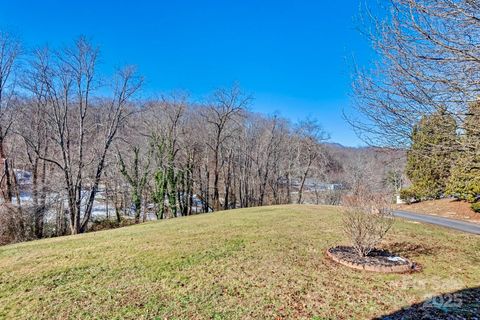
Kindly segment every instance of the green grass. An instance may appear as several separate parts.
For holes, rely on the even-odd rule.
[[[333,207],[300,206],[279,206],[237,210],[150,223],[113,230],[45,240],[0,247],[0,318],[43,319],[254,319],[272,318],[339,319],[362,319],[381,315],[422,300],[427,296],[480,285],[480,237],[420,224],[397,221],[384,246],[396,250],[421,264],[424,269],[421,273],[388,275],[351,270],[329,261],[323,254],[328,247],[347,243],[341,231],[341,217]]]

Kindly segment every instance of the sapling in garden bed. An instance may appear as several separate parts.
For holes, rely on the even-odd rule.
[[[344,200],[344,215],[343,222],[344,232],[350,240],[353,247],[360,257],[365,257],[379,244],[391,228],[393,223],[393,217],[390,198],[383,194],[377,194],[365,189],[349,197]]]
[[[393,211],[391,207],[391,200],[389,196],[384,194],[372,192],[370,189],[363,188],[344,198],[343,221],[343,226],[344,232],[351,242],[351,246],[338,246],[327,250],[327,255],[335,261],[355,269],[382,272],[406,272],[415,268],[415,265],[406,259],[376,248],[390,230],[393,224]]]

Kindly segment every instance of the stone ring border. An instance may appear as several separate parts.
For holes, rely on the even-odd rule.
[[[331,249],[337,248],[339,247],[333,247],[326,250],[326,254],[328,258],[329,258],[335,262],[353,269],[373,272],[384,273],[408,273],[418,271],[420,271],[420,266],[406,259],[408,263],[406,264],[388,266],[382,265],[370,265],[362,263],[357,263],[343,259],[331,252]]]

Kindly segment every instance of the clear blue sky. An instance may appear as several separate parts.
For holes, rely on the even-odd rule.
[[[362,144],[342,118],[342,109],[351,110],[349,103],[351,60],[354,54],[357,61],[366,61],[371,54],[366,40],[357,32],[355,18],[359,12],[359,0],[327,1],[231,0],[203,1],[197,0],[159,1],[41,0],[0,0],[0,27],[18,33],[28,46],[48,44],[54,46],[66,44],[81,34],[91,37],[102,49],[103,68],[111,68],[125,64],[135,64],[146,78],[145,95],[179,89],[190,91],[194,99],[200,99],[217,87],[229,86],[236,81],[255,97],[251,110],[266,113],[278,111],[281,115],[295,120],[309,116],[318,118],[334,142],[354,146]]]

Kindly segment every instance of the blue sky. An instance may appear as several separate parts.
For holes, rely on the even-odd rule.
[[[349,99],[352,56],[360,63],[366,63],[371,53],[367,42],[356,29],[355,17],[359,14],[359,0],[329,1],[233,0],[185,1],[95,1],[91,0],[77,1],[44,0],[40,1],[0,0],[0,27],[18,33],[27,46],[46,45],[57,46],[67,44],[82,33],[101,46],[103,67],[110,70],[124,64],[135,64],[146,78],[145,95],[181,89],[191,92],[193,99],[201,99],[217,87],[225,87],[237,82],[255,97],[251,110],[270,114],[276,112],[295,121],[308,116],[317,118],[331,136],[332,141],[351,146],[362,144],[342,118],[342,108],[351,113]]]

